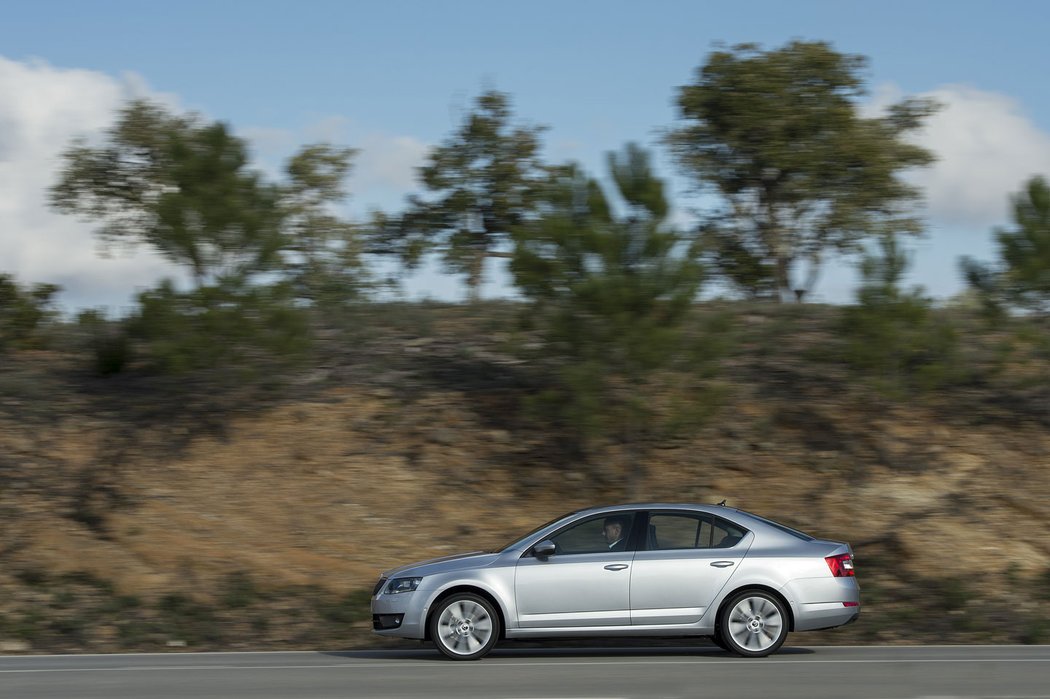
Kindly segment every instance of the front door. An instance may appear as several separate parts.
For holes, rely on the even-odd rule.
[[[556,544],[556,553],[543,559],[529,555],[519,560],[515,574],[515,597],[520,627],[527,628],[613,626],[630,624],[630,586],[634,553],[628,545],[634,518],[634,512],[594,517],[572,525],[549,538]]]

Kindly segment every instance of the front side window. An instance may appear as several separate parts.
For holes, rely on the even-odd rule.
[[[618,513],[610,515],[594,517],[563,530],[550,538],[556,544],[556,554],[582,554],[626,551],[634,519],[634,513]]]

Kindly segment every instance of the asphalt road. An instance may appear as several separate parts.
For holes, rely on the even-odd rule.
[[[449,698],[744,697],[751,699],[846,697],[853,699],[988,697],[1019,699],[1050,698],[1050,646],[828,647],[787,646],[774,656],[759,660],[740,659],[713,648],[524,649],[510,645],[477,662],[448,662],[426,647],[416,650],[283,653],[193,653],[0,657],[0,697],[13,699],[93,697],[112,699],[190,697],[239,698],[430,697]]]

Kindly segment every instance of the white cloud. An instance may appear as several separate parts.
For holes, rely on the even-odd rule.
[[[237,128],[238,134],[250,141],[259,166],[269,175],[278,178],[282,176],[285,161],[303,144],[325,142],[348,146],[357,149],[348,183],[351,200],[350,211],[361,216],[371,209],[393,209],[402,205],[405,196],[417,187],[417,168],[422,165],[429,145],[413,136],[365,129],[351,120],[341,116],[334,115],[322,117],[299,129],[260,127]]]
[[[307,142],[343,142],[347,141],[352,124],[350,120],[340,115],[330,115],[319,119],[308,125],[303,132]]]
[[[18,62],[0,57],[0,271],[14,274],[22,282],[53,282],[63,285],[62,303],[70,308],[97,305],[122,306],[129,303],[135,288],[150,285],[174,269],[157,255],[143,249],[102,257],[91,225],[48,209],[47,192],[60,168],[60,155],[74,137],[97,138],[113,121],[115,111],[130,97],[147,95],[165,103],[172,103],[171,96],[149,93],[139,77],[127,76],[120,80],[99,72],[56,68],[40,61]]]
[[[402,135],[363,128],[352,121],[336,115],[329,115],[298,129],[259,127],[238,128],[236,132],[250,142],[259,167],[270,176],[278,178],[282,176],[286,161],[301,145],[311,143],[332,143],[357,149],[347,187],[350,192],[349,213],[354,216],[362,216],[375,209],[395,210],[404,204],[404,196],[418,188],[416,170],[422,165],[429,146],[412,135]]]
[[[46,196],[61,167],[60,155],[76,136],[96,141],[113,122],[118,109],[130,98],[145,97],[177,110],[182,109],[176,96],[152,91],[140,76],[127,74],[118,78],[96,71],[58,68],[42,61],[15,61],[0,57],[0,272],[11,273],[24,283],[46,282],[60,284],[64,290],[59,301],[68,309],[100,305],[119,308],[132,304],[135,290],[151,286],[164,276],[180,277],[178,269],[153,252],[142,247],[104,251],[93,232],[93,224],[50,210]],[[301,143],[322,140],[344,142],[360,150],[351,179],[352,210],[359,215],[370,208],[396,208],[415,185],[415,168],[421,164],[428,146],[412,136],[362,130],[341,116],[325,117],[299,131],[262,126],[237,130],[253,143],[264,171],[278,177],[284,160]]]
[[[936,99],[942,108],[930,118],[916,140],[934,152],[938,159],[931,167],[916,174],[914,179],[925,191],[929,215],[934,224],[984,230],[1009,221],[1009,196],[1019,191],[1026,180],[1036,174],[1050,175],[1050,133],[1041,130],[1025,113],[1021,105],[1009,96],[964,85],[945,85],[920,96]],[[876,110],[900,98],[900,90],[892,85],[882,85],[875,93],[869,110]]]
[[[377,189],[396,190],[406,193],[417,185],[416,178],[416,168],[423,164],[428,147],[425,143],[411,136],[400,136],[381,133],[369,133],[360,144],[353,144],[361,149],[357,159],[352,183],[362,189]]]

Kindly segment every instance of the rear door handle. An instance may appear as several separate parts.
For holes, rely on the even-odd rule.
[[[721,568],[729,567],[735,564],[731,561],[715,561],[710,564],[711,566]]]
[[[611,564],[604,566],[604,569],[612,571],[618,571],[626,569],[629,567],[627,564]]]

